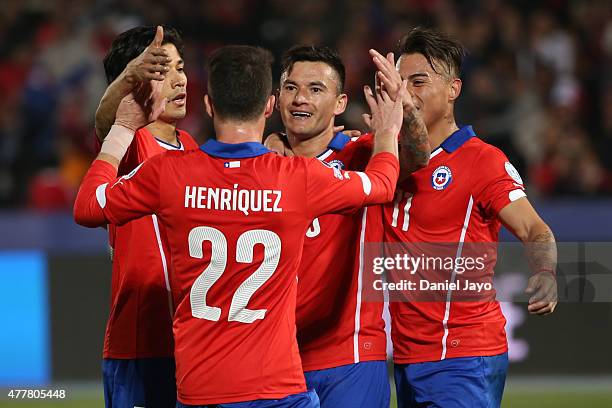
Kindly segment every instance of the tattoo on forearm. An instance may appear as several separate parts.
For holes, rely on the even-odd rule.
[[[409,113],[405,113],[400,136],[400,144],[401,148],[400,153],[401,174],[405,177],[420,168],[425,167],[428,163],[430,155],[430,148],[427,130],[421,116],[414,111]]]
[[[526,249],[529,266],[533,272],[546,271],[555,272],[557,261],[557,251],[555,239],[553,234],[550,230],[537,234],[528,242],[526,244]]]

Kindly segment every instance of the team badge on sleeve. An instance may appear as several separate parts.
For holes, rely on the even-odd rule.
[[[341,170],[344,166],[342,162],[338,160],[333,160],[335,161],[329,162],[321,161],[321,163],[328,167],[332,169],[336,178],[340,180],[343,180],[344,178],[341,172]]]
[[[515,167],[509,162],[505,162],[505,169],[509,176],[517,183],[521,185],[523,185],[524,184],[522,179],[519,173]]]
[[[449,167],[445,166],[439,166],[433,171],[432,176],[431,183],[432,181],[432,187],[437,190],[442,190],[446,188],[451,182],[452,178],[452,173]]]

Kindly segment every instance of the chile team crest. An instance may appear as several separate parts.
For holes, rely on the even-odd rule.
[[[449,167],[445,166],[439,166],[433,171],[431,180],[432,184],[432,187],[437,190],[442,190],[446,188],[451,182],[452,178],[452,173]]]

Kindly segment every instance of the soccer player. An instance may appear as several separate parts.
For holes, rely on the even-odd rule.
[[[172,317],[174,310],[169,285],[169,261],[164,229],[155,215],[148,215],[122,225],[109,224],[109,241],[113,257],[111,307],[106,329],[103,354],[103,370],[104,392],[107,407],[174,407],[176,403],[176,384],[173,354]],[[186,89],[187,81],[183,68],[183,45],[180,35],[175,29],[166,27],[165,32],[154,27],[135,27],[121,34],[115,39],[103,63],[109,84],[96,113],[96,135],[103,142],[115,118],[116,110],[122,98],[151,80],[159,81],[162,86],[162,95],[170,100],[163,114],[154,122],[138,130],[119,166],[119,175],[125,175],[147,159],[169,150],[197,149],[198,145],[188,133],[176,128],[176,123],[185,116]]]
[[[382,242],[382,222],[380,206],[372,206],[348,215],[328,215],[314,219],[306,235],[299,272],[296,323],[301,358],[307,385],[316,391],[323,407],[389,407],[390,390],[386,359],[386,337],[383,318],[383,302],[367,302],[362,299],[363,252],[365,242]],[[345,68],[338,54],[328,47],[296,46],[286,52],[283,57],[278,106],[286,133],[286,141],[295,156],[314,157],[340,170],[364,171],[372,152],[373,139],[372,134],[351,138],[343,133],[334,133],[334,117],[344,112],[347,102],[347,95],[343,93]],[[411,129],[420,118],[410,114],[408,119],[405,115],[401,141],[401,172],[407,175],[415,169],[427,165],[429,148],[425,127],[421,121],[420,132]],[[366,100],[372,108],[375,103],[371,90],[365,87]],[[278,140],[266,140],[270,145]]]
[[[454,119],[453,106],[461,91],[460,69],[464,50],[460,44],[440,33],[429,29],[415,28],[402,40],[400,57],[395,67],[392,54],[386,58],[372,49],[371,53],[384,86],[393,94],[402,79],[407,80],[411,99],[424,118],[432,150],[429,166],[413,173],[398,189],[394,203],[385,206],[385,241],[405,244],[455,243],[454,259],[460,258],[466,247],[475,248],[478,243],[497,243],[500,225],[504,225],[526,245],[528,258],[533,274],[529,280],[527,291],[531,296],[528,309],[531,314],[544,315],[554,312],[557,297],[555,273],[556,261],[556,248],[553,234],[527,200],[522,180],[503,152],[479,139],[471,126],[458,127]],[[397,395],[399,407],[500,407],[508,363],[505,323],[498,301],[477,301],[456,301],[461,294],[450,286],[440,302],[395,302],[391,304],[392,328]],[[440,280],[458,281],[457,269],[452,269]],[[495,248],[488,271],[490,280],[495,259]]]
[[[253,407],[318,407],[316,392],[306,390],[295,334],[295,305],[297,274],[305,233],[312,219],[329,212],[351,212],[365,205],[387,202],[392,199],[399,172],[396,135],[402,124],[401,102],[392,102],[385,92],[377,93],[372,113],[375,133],[373,156],[365,172],[344,171],[324,165],[318,160],[295,157],[286,158],[271,152],[260,143],[267,118],[273,113],[275,99],[272,95],[271,53],[260,48],[245,46],[229,46],[217,50],[209,61],[208,94],[204,97],[206,110],[213,119],[217,140],[210,140],[195,151],[171,152],[151,158],[129,174],[116,180],[117,166],[136,129],[155,117],[160,100],[156,96],[142,104],[143,89],[123,100],[118,109],[115,123],[84,180],[75,203],[74,214],[78,224],[94,227],[108,222],[120,224],[153,212],[166,227],[173,272],[170,278],[176,306],[174,318],[175,351],[179,407],[215,404],[232,407],[233,403],[249,401]]]

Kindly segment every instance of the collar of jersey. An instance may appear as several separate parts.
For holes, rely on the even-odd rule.
[[[451,153],[455,151],[471,138],[476,136],[476,135],[471,125],[461,127],[447,138],[443,141],[439,147],[443,148],[446,152]],[[438,148],[432,150],[432,152],[436,151]]]
[[[271,150],[267,149],[263,144],[255,142],[248,142],[232,144],[224,143],[211,139],[199,147],[202,151],[214,157],[227,158],[250,158],[259,156],[271,152]]]
[[[328,149],[317,156],[318,157],[322,156],[326,153],[331,149],[332,150],[339,151],[343,149],[350,140],[350,137],[345,134],[341,132],[337,132],[329,143],[327,147],[328,147]]]

